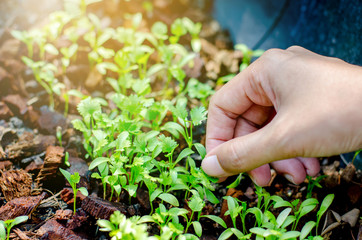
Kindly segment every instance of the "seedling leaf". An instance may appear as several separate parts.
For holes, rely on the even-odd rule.
[[[202,227],[200,223],[201,222],[195,221],[192,222],[193,226],[193,227],[197,236],[201,237],[202,233]]]
[[[208,218],[222,226],[222,227],[227,228],[227,226],[223,219],[217,216],[213,215],[204,215],[200,216],[203,217]]]
[[[179,203],[177,199],[174,195],[167,193],[163,193],[158,196],[158,197],[164,201],[176,207],[180,206],[179,205]]]
[[[300,240],[304,240],[314,227],[315,227],[316,223],[317,222],[311,221],[310,221],[306,223],[303,227],[301,231]]]

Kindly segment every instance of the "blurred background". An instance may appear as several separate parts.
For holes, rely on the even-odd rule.
[[[228,30],[233,43],[244,43],[251,48],[267,49],[276,47],[283,48],[293,45],[299,45],[321,54],[340,58],[351,63],[361,65],[362,61],[361,55],[362,51],[362,1],[358,0],[302,0],[298,1],[284,0],[273,1],[265,0],[195,0],[193,4],[205,5],[205,10],[219,22],[222,28]],[[58,0],[0,0],[0,38],[5,29],[11,27],[21,29],[27,29],[40,20],[45,18],[50,12],[62,8],[62,1]],[[122,0],[109,0],[115,2],[119,2]]]

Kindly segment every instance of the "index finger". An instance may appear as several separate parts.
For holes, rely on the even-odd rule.
[[[208,153],[217,146],[233,138],[236,125],[239,116],[243,114],[255,104],[262,106],[272,106],[272,104],[265,92],[261,83],[262,74],[255,74],[256,71],[255,66],[257,64],[253,64],[236,76],[219,90],[215,94],[210,101],[208,118],[207,122],[206,139],[206,148]]]

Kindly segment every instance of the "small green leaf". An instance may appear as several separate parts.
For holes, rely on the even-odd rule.
[[[195,143],[194,145],[197,151],[201,157],[203,159],[204,159],[206,155],[206,151],[205,147],[201,144],[199,143]]]
[[[137,223],[139,224],[151,222],[155,222],[154,218],[152,216],[148,215],[145,215],[143,216],[139,219]]]
[[[163,192],[161,189],[155,189],[154,193],[153,191],[152,194],[150,196],[150,200],[151,202]]]
[[[190,114],[193,125],[196,126],[202,123],[202,121],[206,120],[207,111],[206,110],[203,106],[202,106],[195,108],[191,109]]]
[[[235,187],[239,186],[240,183],[243,178],[243,174],[241,173],[240,173],[237,178],[236,178],[234,182],[227,186],[227,188],[237,188]]]
[[[323,200],[320,207],[319,211],[317,212],[317,216],[321,217],[329,207],[332,203],[334,198],[334,194],[330,194],[326,196]]]
[[[201,237],[202,233],[202,227],[200,223],[201,222],[195,221],[192,222],[193,226],[193,227],[197,236],[200,237]]]
[[[71,186],[72,184],[71,174],[67,171],[61,168],[59,168],[60,171],[70,184]]]
[[[1,240],[5,240],[6,238],[6,231],[4,223],[4,221],[0,221],[0,238]]]
[[[184,137],[186,136],[183,127],[181,125],[175,122],[167,122],[167,124],[166,122],[162,128],[161,126],[161,130],[165,130],[172,134],[175,138],[179,138],[179,134],[183,135]]]
[[[99,157],[95,159],[91,162],[91,163],[89,167],[89,170],[92,170],[93,169],[99,165],[103,163],[106,163],[110,161],[110,159],[106,157]]]
[[[227,226],[223,219],[217,216],[213,215],[204,215],[200,216],[203,217],[208,218],[222,226],[222,227],[227,228]]]
[[[299,235],[300,237],[300,232],[296,231],[288,231],[290,232],[283,233],[280,237],[279,239],[281,240],[292,239],[296,239]]]
[[[198,39],[192,39],[191,42],[191,46],[193,51],[198,53],[199,52],[200,52],[202,47],[201,40],[197,38]]]
[[[82,194],[82,195],[87,196],[88,196],[88,192],[86,188],[84,187],[82,187],[78,189]]]
[[[205,206],[205,202],[197,195],[193,195],[188,203],[189,208],[193,211],[198,212],[200,212],[203,208]]]
[[[58,55],[59,53],[59,52],[55,46],[49,43],[47,43],[44,47],[45,51],[53,55]]]
[[[101,227],[100,230],[100,231],[104,231],[109,232],[117,229],[111,222],[107,220],[101,220],[103,219],[97,221],[97,225]]]
[[[292,209],[291,208],[287,208],[283,210],[278,216],[276,220],[277,224],[278,229],[285,221],[290,213]]]
[[[189,148],[185,148],[185,150],[184,148],[178,156],[174,164],[178,163],[180,161],[184,158],[194,153],[194,151],[193,151]]]
[[[79,183],[80,179],[79,173],[78,172],[74,172],[76,173],[72,174],[70,178],[71,178],[71,182],[74,184],[75,184]]]
[[[28,216],[18,216],[20,217],[16,217],[12,223],[10,224],[9,228],[12,228],[14,226],[27,221],[28,220]]]
[[[266,230],[262,228],[258,227],[254,227],[254,228],[249,229],[250,232],[260,236],[263,236]]]
[[[232,228],[229,228],[224,231],[222,233],[219,237],[218,240],[225,240],[230,238],[233,234],[232,230],[230,229]]]
[[[206,195],[207,200],[214,204],[218,204],[219,202],[219,201],[214,194],[214,193],[209,190],[210,189],[205,188],[204,190]]]
[[[315,227],[316,223],[314,221],[310,221],[306,223],[303,227],[301,231],[300,240],[304,240],[314,227]]]
[[[174,195],[167,193],[163,193],[158,196],[158,197],[164,201],[176,207],[180,206],[179,205],[179,203],[177,199]]]
[[[151,32],[156,36],[154,37],[164,40],[168,39],[167,38],[167,31],[168,33],[167,25],[161,22],[157,22],[155,23],[154,23],[151,29]]]

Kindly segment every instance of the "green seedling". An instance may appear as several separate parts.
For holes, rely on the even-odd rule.
[[[100,231],[109,232],[109,236],[111,237],[111,240],[120,240],[127,239],[131,240],[133,239],[137,240],[146,239],[144,240],[150,239],[154,239],[153,237],[149,237],[147,231],[147,225],[139,223],[139,217],[135,216],[128,219],[122,214],[118,210],[111,215],[109,220],[98,220],[96,224],[100,227]]]
[[[332,203],[334,198],[334,194],[328,194],[323,200],[320,206],[320,208],[317,213],[316,230],[316,235],[318,235],[318,230],[320,221],[324,213],[325,213]]]
[[[138,223],[154,223],[158,225],[160,229],[160,239],[174,239],[184,233],[184,227],[179,221],[179,216],[184,216],[188,213],[187,209],[175,207],[168,209],[161,203],[157,209],[156,209],[154,214],[142,216]]]
[[[27,47],[28,52],[28,56],[29,58],[33,58],[34,51],[33,47],[34,41],[34,36],[32,35],[27,31],[21,31],[13,30],[11,33],[13,37],[23,42],[24,42]]]
[[[194,52],[200,52],[201,48],[201,40],[199,39],[199,35],[201,31],[202,27],[202,24],[198,22],[199,23],[196,23],[192,22],[189,18],[185,17],[182,20],[182,22],[187,30],[190,34],[192,38],[191,42],[191,46]]]
[[[242,62],[240,66],[240,72],[242,71],[249,66],[251,62],[254,57],[260,57],[264,52],[264,50],[259,50],[261,49],[256,50],[253,50],[249,48],[244,44],[239,44],[235,45],[235,47],[236,50],[240,50],[243,54]]]
[[[322,188],[321,184],[320,186],[320,181],[326,177],[328,177],[325,175],[321,175],[314,179],[310,176],[307,176],[308,183],[307,188],[307,193],[306,198],[311,198],[312,196],[313,191],[314,187]]]
[[[84,196],[88,196],[88,192],[86,188],[82,187],[81,188],[77,188],[77,184],[79,183],[80,179],[79,173],[77,172],[76,172],[73,174],[71,174],[67,171],[60,168],[59,169],[60,171],[67,180],[71,186],[73,191],[74,199],[73,212],[74,216],[76,212],[76,202],[77,192],[80,191]]]
[[[20,216],[13,219],[9,219],[4,221],[0,221],[0,238],[1,240],[5,240],[5,239],[9,240],[11,230],[14,226],[27,221],[28,220],[28,216]]]
[[[223,227],[225,228],[227,227],[224,221],[219,217],[212,215],[200,215],[203,213],[201,212],[205,205],[205,203],[201,198],[197,191],[193,190],[191,190],[193,194],[188,203],[188,205],[191,211],[191,214],[189,218],[185,214],[184,217],[185,217],[187,222],[185,232],[187,233],[188,230],[192,223],[195,234],[199,237],[201,237],[202,233],[202,227],[200,221],[201,218],[207,218],[219,224]],[[194,217],[195,213],[196,215],[197,213],[196,218],[195,220]]]
[[[58,141],[60,147],[62,147],[62,128],[61,126],[57,126],[56,129],[56,137]]]
[[[245,233],[246,235],[245,217],[248,212],[247,211],[247,206],[246,202],[240,201],[230,196],[227,196],[223,198],[227,200],[228,208],[229,209],[225,212],[225,216],[230,216],[231,219],[235,230],[231,231],[238,237],[244,236]],[[236,223],[236,221],[238,217],[239,217],[242,223],[242,232],[238,230]],[[225,231],[229,232],[232,230],[227,230]],[[238,204],[240,203],[241,205]]]
[[[186,109],[185,103],[182,101],[178,101],[175,107],[170,105],[170,107],[174,116],[179,120],[180,124],[173,122],[167,122],[161,129],[169,131],[172,134],[178,139],[180,133],[183,136],[190,149],[192,148],[193,144],[193,126],[201,125],[203,121],[206,120],[207,111],[204,107],[200,107],[194,108],[190,111],[190,121],[187,115],[189,115]]]
[[[23,55],[22,59],[25,64],[31,68],[34,74],[34,76],[37,82],[45,89],[49,96],[49,104],[51,109],[54,109],[54,93],[58,95],[58,96],[61,95],[61,90],[65,87],[63,83],[58,82],[58,79],[55,78],[55,74],[57,71],[57,69],[55,65],[41,61],[36,62],[31,59],[24,56]]]
[[[64,164],[68,167],[70,167],[69,156],[69,152],[65,152],[64,160]]]
[[[362,151],[362,149],[361,149],[357,151],[356,151],[353,158],[351,162],[352,162],[353,165],[354,161],[357,157]]]
[[[208,104],[207,100],[209,96],[213,95],[215,91],[214,91],[210,85],[201,83],[197,79],[193,78],[192,77],[189,81],[187,86],[186,89],[187,92],[191,99],[192,98],[199,99],[205,108],[209,105]]]
[[[62,52],[63,57],[61,58],[62,68],[63,74],[67,73],[66,72],[67,67],[69,67],[71,59],[75,57],[78,49],[78,44],[74,43],[69,47],[64,47],[60,49],[61,54]]]
[[[318,203],[319,203],[317,199],[311,198],[304,200],[299,206],[299,199],[297,199],[291,202],[286,201],[281,198],[282,197],[276,196],[272,196],[271,198],[274,202],[274,208],[285,207],[290,207],[293,211],[295,217],[295,221],[294,221],[292,226],[292,230],[295,230],[298,225],[299,220],[304,216],[314,210]]]

